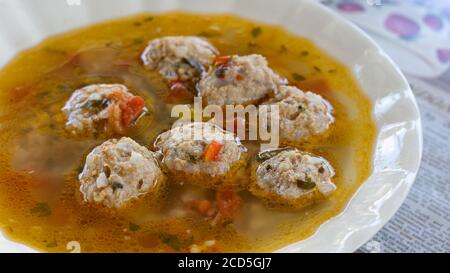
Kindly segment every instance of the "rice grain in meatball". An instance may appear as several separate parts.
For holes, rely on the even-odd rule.
[[[66,128],[74,135],[90,135],[95,133],[108,132],[119,134],[123,134],[127,128],[133,126],[135,121],[146,111],[145,103],[142,97],[132,95],[126,86],[119,84],[94,84],[82,88],[75,91],[67,102],[62,110],[67,116]]]
[[[177,180],[183,182],[185,181],[207,187],[215,187],[236,182],[234,178],[239,169],[244,163],[245,149],[234,135],[211,123],[187,123],[174,128],[160,135],[155,144],[163,156],[163,165],[172,176]]]
[[[155,158],[153,153],[130,138],[125,137],[118,140],[115,139],[109,140],[98,146],[87,156],[84,168],[82,172],[79,176],[79,180],[81,184],[80,190],[83,194],[85,201],[90,202],[99,203],[107,207],[119,208],[131,200],[147,193],[156,191],[162,178],[162,173]]]
[[[300,151],[293,148],[285,148],[283,149],[265,151],[259,155],[259,162],[254,169],[250,190],[253,194],[270,202],[301,208],[326,197],[333,193],[337,189],[331,179],[334,175],[334,170],[324,158]]]
[[[326,132],[334,121],[334,119],[331,113],[332,109],[329,103],[319,95],[309,92],[304,92],[295,87],[289,86],[281,86],[275,94],[274,98],[265,103],[266,104],[279,105],[279,114],[280,138],[285,141],[295,143]]]
[[[142,58],[144,65],[150,69],[156,69],[167,81],[178,81],[176,80],[187,81],[192,80],[199,77],[201,70],[208,68],[212,61],[218,53],[217,49],[208,42],[200,38],[193,36],[170,36],[168,37],[160,38],[150,41],[147,47],[143,53]]]
[[[208,104],[213,105],[231,105],[256,103],[278,88],[278,86],[286,82],[282,78],[269,68],[267,61],[263,56],[255,54],[246,56],[226,56],[216,58],[214,65],[202,79],[199,83],[199,89],[201,94]]]

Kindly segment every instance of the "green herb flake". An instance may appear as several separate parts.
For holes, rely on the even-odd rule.
[[[217,34],[212,33],[205,31],[203,31],[197,34],[199,35],[196,36],[206,37],[204,38],[209,38],[214,37],[219,35]]]
[[[307,51],[303,51],[299,54],[301,54],[301,56],[305,57],[309,55],[309,52]]]
[[[262,33],[262,29],[260,27],[256,27],[251,30],[251,35],[255,38],[261,35]]]
[[[135,232],[139,230],[140,228],[140,226],[136,224],[130,222],[129,225],[129,230],[133,232]]]
[[[49,47],[45,47],[44,50],[49,53],[52,54],[67,55],[67,52],[63,50],[57,48]]]
[[[137,37],[133,39],[133,44],[135,44],[135,45],[144,43],[144,41],[145,41],[143,37]]]
[[[51,92],[47,90],[43,90],[45,91],[39,92],[40,93],[36,94],[36,98],[41,99],[45,99]]]
[[[57,242],[55,241],[48,243],[46,245],[47,248],[54,248],[58,246]]]
[[[123,185],[121,183],[115,182],[113,184],[112,182],[112,186],[113,192],[114,192],[119,189],[123,189]]]
[[[103,100],[90,100],[83,104],[82,107],[83,108],[90,108],[97,111],[100,111],[104,109],[110,104],[110,100],[106,99],[101,99]]]
[[[323,166],[321,166],[318,170],[319,173],[322,174],[326,171],[325,170]]]
[[[310,177],[306,177],[306,181],[302,180],[298,180],[297,182],[297,186],[302,189],[307,190],[313,189],[316,185],[311,179]]]
[[[199,161],[199,157],[195,155],[189,154],[188,153],[189,161],[193,163],[197,163]]]
[[[78,166],[76,169],[76,173],[78,174],[82,172],[84,170],[84,166]]]
[[[207,38],[212,37],[212,34],[205,31],[203,31],[199,33],[198,32],[197,36],[205,37]]]
[[[110,48],[117,49],[121,49],[123,45],[122,44],[121,42],[112,41],[108,41],[110,42],[105,43],[105,46]]]
[[[154,17],[150,16],[148,18],[147,16],[144,20],[144,22],[150,22],[154,20]]]
[[[30,210],[31,214],[35,215],[39,217],[46,217],[51,215],[51,210],[48,204],[46,203],[38,203],[37,205]]]
[[[182,240],[176,236],[171,234],[161,234],[159,237],[161,241],[165,244],[178,251],[179,250],[183,248],[185,248],[189,246],[193,243],[193,239],[192,238],[188,240]]]
[[[284,148],[277,149],[271,150],[269,150],[259,153],[256,158],[258,162],[263,162],[279,154],[280,152],[292,150],[294,148],[290,147],[286,147]]]
[[[321,69],[319,67],[315,66],[312,68],[315,68],[313,69],[317,71],[315,72],[321,72]]]
[[[284,54],[286,54],[288,52],[288,48],[283,44],[280,46],[279,53]]]
[[[202,74],[205,72],[205,69],[201,63],[196,60],[192,58],[183,58],[182,61],[198,71],[201,75]]]
[[[292,76],[292,78],[296,81],[304,81],[306,78],[303,76],[297,73],[293,73]]]
[[[63,92],[72,92],[73,90],[70,84],[66,83],[61,83],[63,84],[59,84],[57,87],[58,91]]]

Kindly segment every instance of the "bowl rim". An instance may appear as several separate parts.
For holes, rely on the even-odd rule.
[[[414,94],[405,76],[398,66],[393,60],[370,35],[352,22],[339,14],[335,11],[322,5],[317,2],[306,0],[299,0],[301,1],[308,2],[307,4],[319,10],[331,17],[351,31],[358,34],[363,39],[364,39],[383,56],[397,73],[397,75],[403,81],[404,87],[410,95],[415,110],[418,115],[416,122],[417,130],[418,144],[416,158],[416,167],[408,179],[407,186],[405,190],[399,198],[399,202],[391,207],[390,211],[383,213],[385,214],[382,220],[377,223],[375,228],[368,229],[364,231],[365,235],[357,238],[350,244],[346,244],[339,247],[339,252],[345,252],[347,253],[356,251],[373,237],[394,215],[403,203],[407,196],[417,176],[421,164],[423,152],[423,139],[422,122],[418,105]],[[358,195],[369,179],[367,179],[358,189],[353,195],[342,212],[321,224],[314,234],[306,239],[282,248],[275,252],[296,252],[302,249],[298,246],[314,239],[314,238],[325,225],[331,222],[336,218],[341,216],[346,213],[357,195]],[[305,252],[317,252],[307,250]],[[360,87],[364,90],[363,86]],[[377,123],[377,129],[379,129]]]
[[[312,0],[287,0],[274,2],[269,0],[250,0],[242,1],[232,0],[228,1],[226,6],[214,7],[214,3],[218,5],[224,0],[209,0],[207,4],[199,0],[176,0],[168,1],[172,4],[160,8],[155,6],[155,10],[149,10],[149,3],[154,4],[156,0],[136,0],[143,8],[142,12],[163,13],[169,11],[185,11],[198,13],[217,14],[228,13],[254,21],[258,21],[272,25],[278,25],[267,18],[257,13],[250,15],[246,14],[245,6],[256,2],[266,8],[282,4],[286,9],[290,4],[299,11],[306,10],[321,18],[345,32],[344,34],[357,40],[361,47],[365,47],[364,53],[368,52],[367,58],[371,57],[375,61],[382,61],[382,66],[392,72],[391,76],[399,84],[399,88],[404,96],[403,100],[408,102],[411,120],[415,127],[409,131],[416,146],[410,164],[412,169],[406,170],[408,174],[404,176],[398,186],[393,186],[387,193],[381,193],[375,201],[384,201],[379,204],[376,212],[372,216],[373,222],[364,224],[354,221],[352,225],[348,224],[345,228],[349,231],[345,234],[339,234],[339,238],[335,238],[329,227],[335,223],[337,219],[347,215],[357,213],[353,209],[356,203],[361,203],[360,196],[367,186],[375,172],[362,184],[349,201],[342,212],[326,221],[308,238],[279,249],[275,252],[352,252],[356,250],[371,238],[398,210],[405,199],[419,170],[423,146],[422,128],[420,115],[416,100],[405,77],[398,67],[392,60],[369,35],[348,20],[331,10]],[[53,29],[40,38],[45,38],[69,30],[88,25],[94,24],[112,19],[131,15],[137,13],[125,11],[122,15],[107,15],[107,18],[87,18],[87,23],[70,27],[62,31]],[[0,231],[0,245],[6,242],[11,244],[10,251],[18,250],[18,252],[33,251],[30,247],[6,239]],[[337,59],[343,64],[347,65],[346,61],[325,49],[323,42],[307,37],[328,54]],[[241,10],[229,10],[229,6],[238,7],[240,5],[245,7]],[[108,2],[120,6],[119,0],[113,0]],[[362,90],[367,93],[364,85],[358,80]],[[17,47],[16,53],[22,51],[25,47]],[[35,45],[37,41],[25,41],[31,45]],[[280,26],[292,33],[284,24]],[[45,0],[47,4],[51,3],[55,0]],[[377,135],[377,142],[381,136]],[[12,1],[2,0],[7,3]],[[364,208],[370,208],[369,204]],[[371,101],[376,104],[372,97]],[[375,155],[372,160],[376,160]]]

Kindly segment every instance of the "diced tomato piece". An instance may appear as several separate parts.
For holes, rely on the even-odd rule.
[[[203,155],[203,158],[205,162],[212,162],[217,160],[218,158],[218,156],[223,146],[224,145],[214,140],[212,142],[208,144]]]
[[[116,90],[108,94],[107,98],[119,104],[126,103],[130,96],[126,93],[125,93],[120,90]]]
[[[201,215],[207,217],[205,216],[210,216],[214,213],[214,209],[212,203],[208,200],[204,199],[206,200],[193,200],[188,203],[189,207],[193,210],[197,212]]]
[[[13,103],[18,103],[26,100],[26,98],[33,94],[34,89],[30,86],[20,86],[13,88],[10,92],[10,102]]]
[[[185,92],[187,92],[187,86],[181,81],[175,81],[171,83],[170,84],[170,89],[171,93],[179,94]]]
[[[134,96],[126,103],[126,107],[122,109],[122,122],[125,127],[130,127],[135,120],[141,115],[145,106],[145,102],[143,98],[138,96]]]
[[[124,129],[131,127],[132,123],[141,115],[143,111],[145,106],[145,102],[143,98],[138,96],[133,96],[123,92],[119,91],[109,94],[107,98],[114,102],[109,106],[109,115],[110,119],[109,122],[112,127],[119,133],[123,133]]]
[[[298,87],[303,90],[306,91],[311,91],[319,94],[325,96],[329,95],[329,94],[331,90],[328,83],[325,79],[315,79],[311,80],[305,80],[297,83]]]
[[[217,57],[214,59],[214,63],[217,65],[222,65],[227,63],[230,62],[232,57],[230,56],[220,56],[222,57]]]
[[[236,213],[239,207],[241,201],[239,196],[236,191],[231,188],[226,188],[228,189],[224,189],[217,191],[216,196],[216,198],[218,210],[222,219],[229,219],[233,217]]]
[[[178,80],[176,81],[169,82],[170,92],[166,98],[166,102],[169,103],[177,103],[188,102],[192,100],[194,96],[194,94],[188,90],[190,89],[189,83]]]

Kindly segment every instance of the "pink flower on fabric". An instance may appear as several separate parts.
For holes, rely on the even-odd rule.
[[[427,14],[423,19],[423,21],[427,26],[436,31],[438,31],[442,29],[443,27],[443,22],[440,17],[437,16],[432,14]]]
[[[385,22],[385,25],[388,30],[400,36],[401,38],[406,39],[411,39],[415,37],[420,31],[420,27],[416,22],[409,18],[405,16],[398,14],[393,14],[389,15]]]
[[[450,61],[450,49],[438,49],[437,53],[438,57],[438,58],[442,63],[446,63]]]
[[[361,4],[348,2],[342,2],[344,3],[339,3],[337,6],[338,9],[345,12],[362,12],[365,10],[363,6]]]

